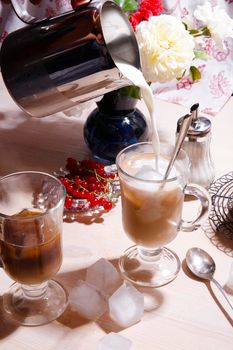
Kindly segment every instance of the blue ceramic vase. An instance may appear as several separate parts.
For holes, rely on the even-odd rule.
[[[84,137],[85,141],[92,153],[94,158],[101,161],[106,164],[110,164],[114,163],[117,155],[122,149],[132,144],[148,140],[148,128],[145,117],[141,111],[136,108],[137,99],[124,95],[121,89],[105,94],[101,100],[97,103],[97,107],[88,117],[84,126]]]

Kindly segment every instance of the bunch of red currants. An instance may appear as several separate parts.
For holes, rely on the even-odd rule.
[[[114,205],[114,202],[111,197],[112,183],[118,179],[117,170],[110,171],[106,171],[103,163],[93,160],[86,160],[78,161],[73,158],[68,158],[65,166],[66,170],[65,174],[58,177],[65,187],[67,193],[65,201],[65,208],[69,210],[71,209],[78,210],[100,207],[107,211],[111,210]]]

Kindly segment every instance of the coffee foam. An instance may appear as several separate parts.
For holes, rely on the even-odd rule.
[[[139,179],[153,181],[160,181],[164,178],[166,171],[168,167],[169,161],[169,160],[164,158],[160,157],[158,157],[156,162],[154,159],[139,159],[135,162],[134,163],[135,172],[134,176],[138,178]],[[168,179],[171,179],[175,177],[179,174],[178,170],[177,170],[174,165],[169,175]]]

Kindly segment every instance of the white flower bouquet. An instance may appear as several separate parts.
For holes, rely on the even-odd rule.
[[[201,80],[201,72],[194,64],[195,58],[206,60],[210,58],[201,48],[200,43],[203,38],[211,37],[220,48],[225,49],[224,40],[229,37],[233,38],[233,21],[225,11],[217,6],[212,8],[209,2],[205,1],[203,5],[198,5],[194,12],[195,23],[191,27],[190,22],[185,17],[181,20],[173,16],[167,14],[163,14],[163,5],[161,0],[142,0],[139,5],[135,0],[115,0],[129,16],[129,19],[135,31],[140,53],[142,69],[143,74],[148,83],[155,82],[159,82],[163,83],[176,79],[180,79],[189,71],[192,81]]]

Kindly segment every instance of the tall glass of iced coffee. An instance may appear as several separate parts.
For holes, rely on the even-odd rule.
[[[57,318],[65,310],[67,303],[67,293],[58,282],[51,280],[59,270],[62,262],[62,248],[61,239],[65,193],[65,189],[58,179],[46,173],[28,171],[11,174],[0,179],[0,257],[4,270],[15,282],[3,296],[3,305],[6,312],[23,325],[34,326],[47,323]]]
[[[157,287],[166,284],[176,277],[180,268],[180,260],[176,254],[165,246],[175,239],[179,230],[193,230],[200,226],[203,221],[207,218],[210,206],[210,199],[207,191],[199,186],[195,185],[187,185],[189,173],[189,160],[186,154],[183,150],[180,151],[168,179],[165,182],[164,177],[173,149],[169,144],[162,144],[160,154],[156,156],[153,149],[152,144],[146,142],[132,145],[120,152],[116,161],[120,180],[122,204],[122,219],[124,231],[135,244],[124,252],[119,261],[120,269],[125,278],[136,284],[143,286]],[[202,209],[197,219],[191,222],[184,222],[182,219],[182,211],[185,193],[198,197],[201,203]]]

